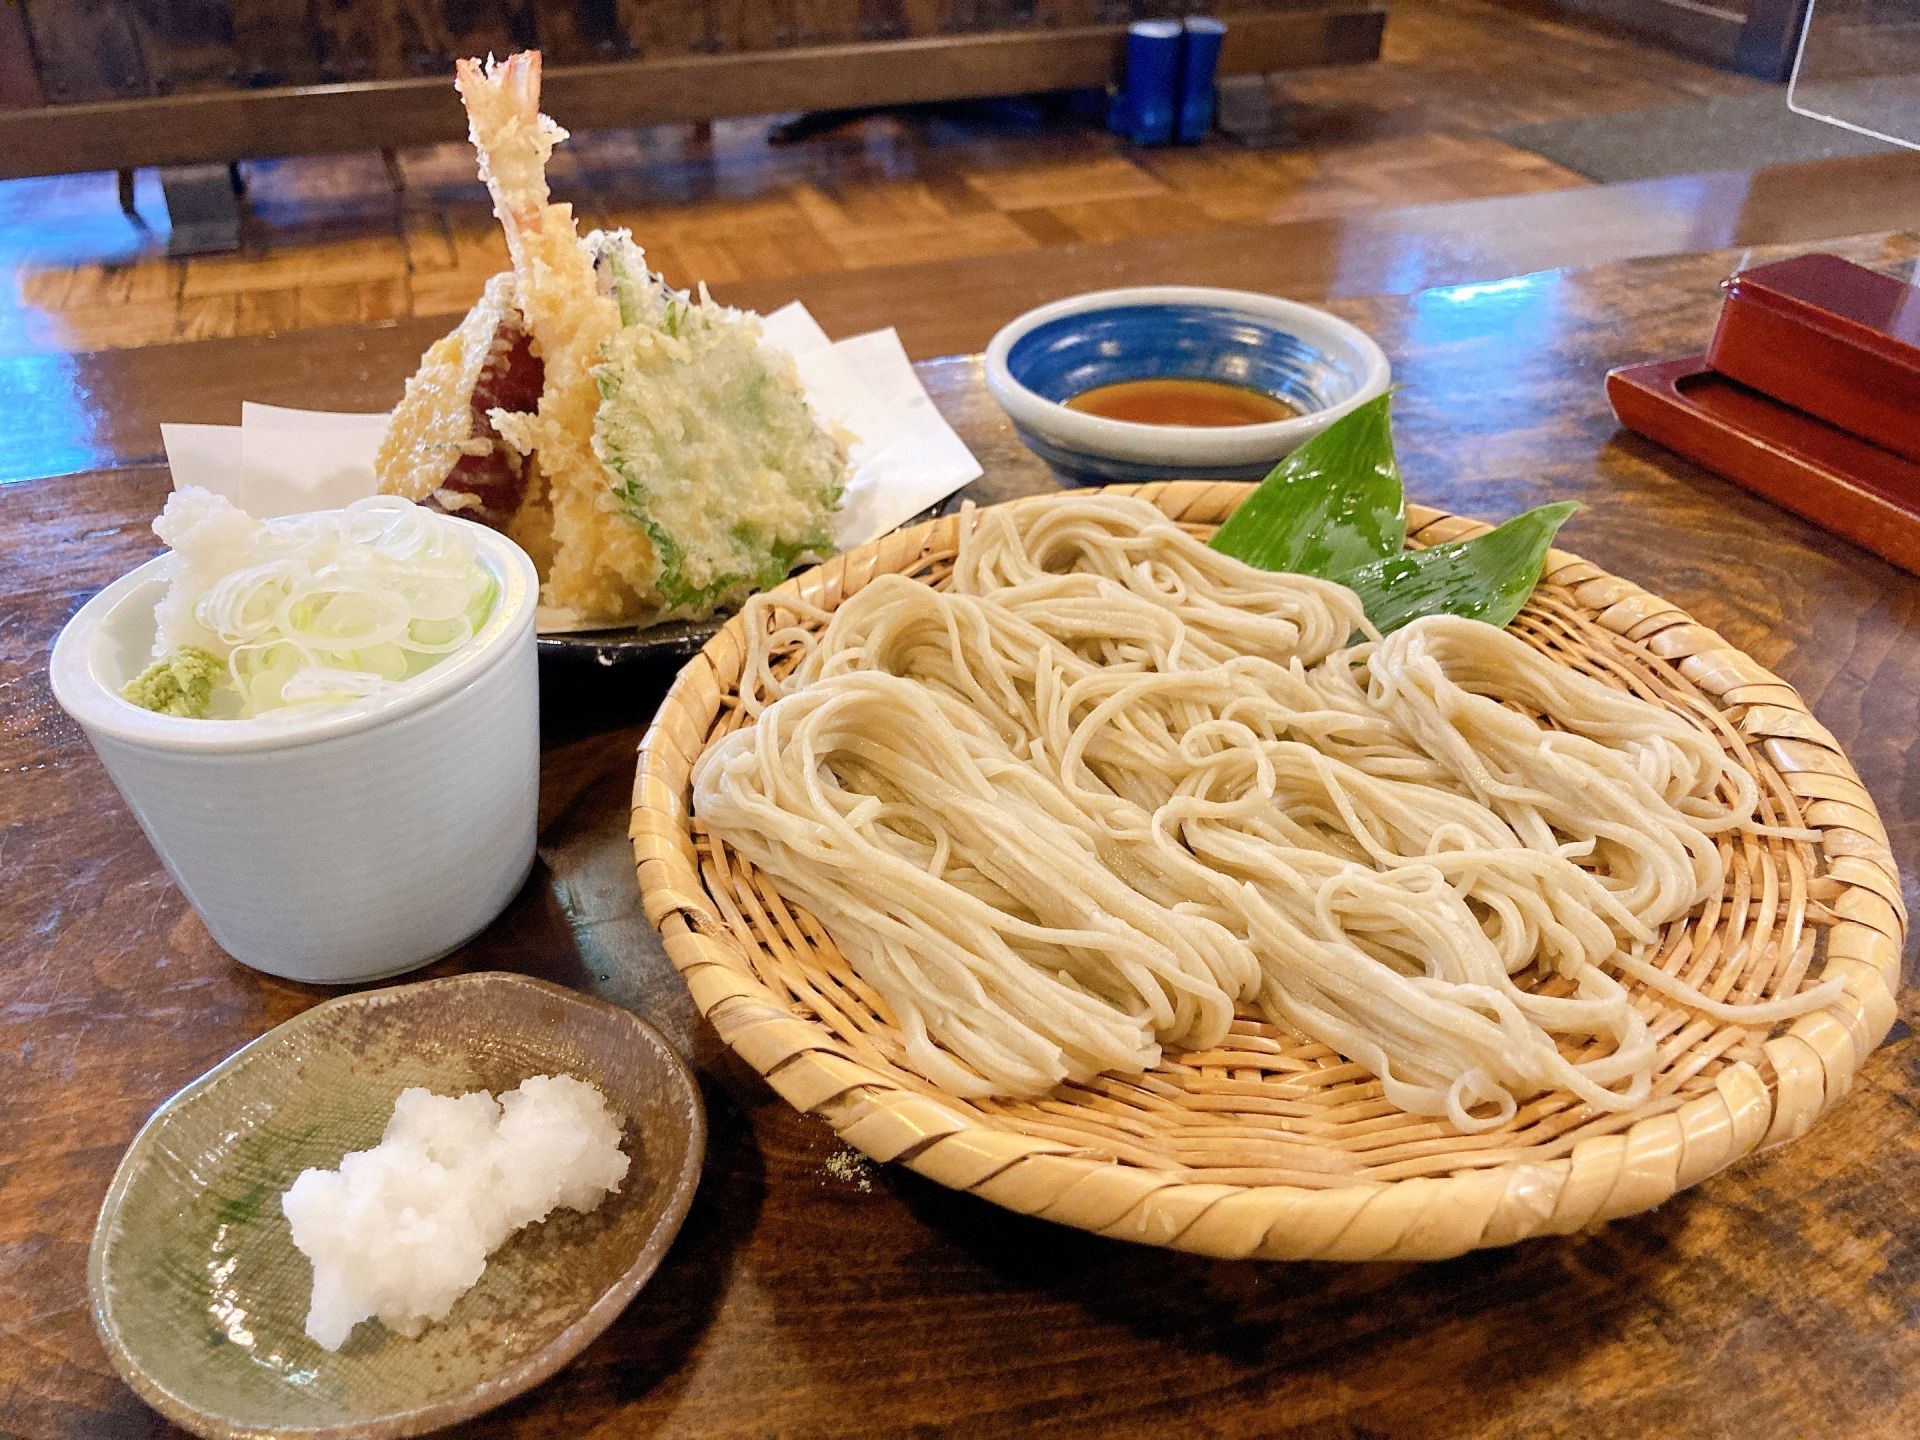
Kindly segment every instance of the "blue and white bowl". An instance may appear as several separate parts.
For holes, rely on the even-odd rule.
[[[1377,344],[1353,325],[1309,306],[1254,292],[1171,286],[1107,290],[1072,297],[1031,310],[999,330],[985,356],[986,383],[1026,444],[1068,480],[1086,483],[1132,483],[1169,479],[1259,479],[1278,461],[1340,416],[1388,389],[1389,363]],[[1098,385],[1157,378],[1207,379],[1265,391],[1302,411],[1297,417],[1266,423],[1220,427],[1169,426],[1115,420],[1071,409],[1063,402]]]

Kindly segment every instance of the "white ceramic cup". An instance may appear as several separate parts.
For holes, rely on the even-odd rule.
[[[156,602],[165,589],[157,560],[137,568],[88,601],[57,637],[50,668],[55,697],[78,722],[174,879],[224,950],[254,969],[300,981],[338,985],[396,975],[442,956],[483,930],[515,894],[532,868],[539,771],[538,673],[533,623],[539,583],[530,558],[506,537],[477,527],[480,558],[498,584],[499,602],[471,643],[389,693],[335,705],[296,707],[247,719],[209,720],[158,715],[126,701],[119,692],[150,660]]]

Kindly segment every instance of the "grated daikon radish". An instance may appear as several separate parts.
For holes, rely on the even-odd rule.
[[[360,1322],[373,1318],[408,1338],[446,1317],[457,1299],[480,1280],[489,1256],[520,1228],[542,1221],[557,1208],[591,1213],[627,1174],[631,1160],[619,1148],[621,1125],[596,1087],[569,1076],[535,1076],[496,1099],[486,1091],[443,1097],[416,1086],[401,1092],[379,1145],[347,1154],[335,1170],[307,1169],[281,1197],[295,1246],[313,1263],[313,1285],[305,1332],[325,1349],[337,1351]]]

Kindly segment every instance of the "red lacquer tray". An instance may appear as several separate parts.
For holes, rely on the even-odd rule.
[[[1704,355],[1618,368],[1607,375],[1608,398],[1620,423],[1828,530],[1852,540],[1913,573],[1920,574],[1920,464],[1716,373]]]

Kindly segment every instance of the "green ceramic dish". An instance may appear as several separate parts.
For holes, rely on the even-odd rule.
[[[251,1043],[161,1106],[129,1147],[102,1206],[88,1261],[93,1319],[114,1366],[133,1389],[165,1416],[202,1437],[398,1437],[418,1434],[485,1411],[549,1377],[611,1323],[655,1270],[686,1214],[700,1171],[706,1130],[697,1084],[683,1063],[653,1027],[621,1008],[518,974],[481,973],[333,998]],[[278,1197],[304,1167],[334,1167],[344,1153],[376,1144],[400,1090],[418,1084],[442,1093],[508,1089],[537,1073],[569,1073],[597,1085],[626,1123],[622,1143],[634,1161],[622,1188],[591,1215],[563,1211],[511,1238],[445,1320],[411,1341],[367,1321],[333,1354],[303,1334],[312,1271],[291,1240]]]

